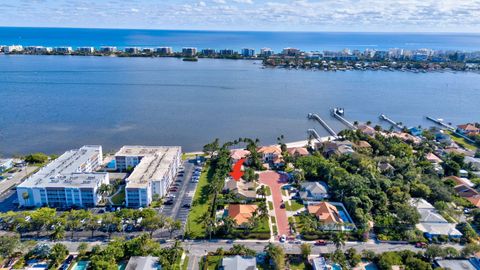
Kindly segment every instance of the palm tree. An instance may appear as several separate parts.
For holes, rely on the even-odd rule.
[[[182,227],[182,223],[178,220],[173,220],[174,219],[170,218],[171,217],[167,218],[166,223],[167,230],[168,230],[170,234],[170,237],[171,239],[174,232],[180,230]]]
[[[223,229],[224,233],[228,235],[229,234],[232,232],[236,225],[236,224],[235,220],[231,217],[230,216],[226,216],[222,219],[223,223]]]
[[[332,241],[334,244],[337,250],[341,248],[341,247],[345,245],[346,239],[346,234],[342,231],[335,233],[332,236]]]
[[[266,196],[266,189],[264,185],[261,185],[260,188],[257,189],[256,194],[262,197],[263,198],[267,197]]]
[[[98,194],[102,197],[102,201],[103,201],[113,192],[114,188],[112,185],[108,184],[101,184],[97,191]]]
[[[268,209],[267,205],[265,201],[261,201],[258,205],[256,212],[258,212],[258,216],[261,218],[265,218],[268,217]]]
[[[93,239],[95,231],[97,231],[101,226],[101,220],[98,216],[94,215],[88,220],[87,227],[91,232],[91,236]]]
[[[213,219],[210,215],[208,211],[205,214],[200,217],[200,223],[204,225],[206,233],[207,236],[208,234],[210,241],[211,239],[212,233],[214,232],[215,228],[215,223]]]

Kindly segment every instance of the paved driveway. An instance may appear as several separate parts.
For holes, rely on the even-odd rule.
[[[286,210],[279,207],[282,203],[281,186],[287,183],[287,178],[285,176],[273,171],[267,171],[259,173],[259,179],[260,183],[264,184],[270,187],[272,195],[277,227],[279,235],[290,235],[288,220]]]

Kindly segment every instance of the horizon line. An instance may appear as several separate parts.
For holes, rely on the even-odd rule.
[[[369,34],[436,34],[463,34],[480,35],[480,32],[464,32],[442,31],[434,32],[436,31],[373,31],[333,30],[306,31],[298,30],[232,30],[210,29],[212,30],[204,29],[170,29],[166,28],[162,29],[156,28],[131,28],[97,27],[72,27],[64,26],[66,27],[52,26],[10,26],[0,25],[0,28],[22,28],[45,29],[77,29],[100,30],[128,30],[151,31],[181,31],[190,32],[188,31],[197,32],[253,32],[253,33],[257,32],[262,33],[266,32],[281,33],[347,33],[362,34],[360,33]]]

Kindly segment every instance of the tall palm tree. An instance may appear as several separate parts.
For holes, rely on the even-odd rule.
[[[332,236],[332,241],[334,244],[337,250],[342,248],[345,245],[346,241],[346,234],[342,231],[335,233]]]
[[[228,235],[229,234],[232,232],[236,225],[236,223],[234,219],[229,216],[227,216],[223,218],[223,229],[224,233]]]

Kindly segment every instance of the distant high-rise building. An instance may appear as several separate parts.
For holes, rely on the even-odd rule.
[[[216,50],[214,49],[206,48],[208,49],[203,49],[201,52],[202,55],[207,56],[212,56],[216,55]]]
[[[173,54],[173,50],[172,47],[159,47],[155,49],[155,52],[161,55],[168,55]]]
[[[243,48],[241,51],[242,56],[247,57],[254,57],[255,55],[255,49],[249,48]]]
[[[290,56],[296,56],[300,55],[301,51],[299,49],[295,48],[284,48],[282,52],[283,55]]]
[[[93,53],[95,52],[95,48],[93,47],[78,47],[77,50],[77,52],[82,53]]]
[[[189,57],[196,56],[197,54],[197,48],[193,47],[185,47],[183,48],[182,49],[182,55],[185,56]]]
[[[137,54],[139,52],[139,48],[137,47],[127,47],[124,49],[125,53],[133,54]]]
[[[268,57],[273,55],[274,53],[274,51],[272,49],[268,48],[262,48],[260,51],[260,55],[263,57]]]
[[[105,53],[115,53],[117,51],[117,47],[111,46],[104,46],[100,48],[100,52]]]
[[[235,54],[234,50],[230,49],[224,49],[220,50],[219,54],[223,56],[231,56]]]

